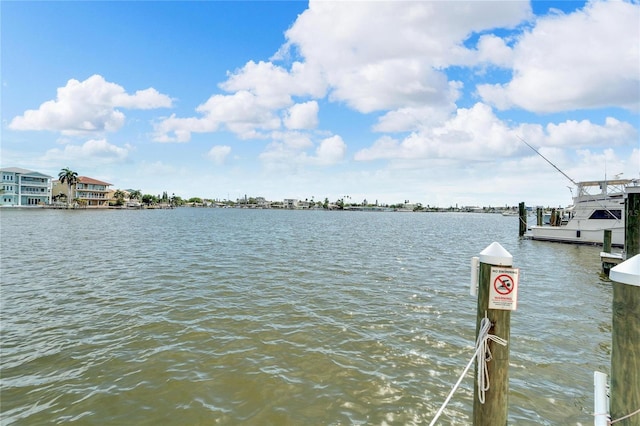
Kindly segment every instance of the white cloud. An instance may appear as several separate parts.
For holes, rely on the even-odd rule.
[[[640,4],[612,0],[588,2],[584,9],[566,15],[562,14],[550,15],[539,19],[533,29],[522,36],[514,49],[514,75],[512,80],[506,84],[480,85],[477,90],[484,100],[502,109],[516,107],[537,112],[552,112],[578,109],[616,106],[638,111],[640,103],[640,38],[638,30],[640,19]]]
[[[331,87],[331,99],[344,102],[361,112],[367,112],[423,105],[445,105],[451,101],[447,78],[441,70],[449,65],[468,62],[471,53],[461,44],[471,33],[497,27],[508,27],[516,25],[531,14],[528,2],[336,2],[311,1],[309,7],[286,33],[287,42],[280,52],[296,47],[308,65],[324,76]]]
[[[478,55],[478,60],[481,62],[485,62],[502,67],[511,67],[513,60],[513,50],[507,45],[503,39],[492,34],[488,34],[480,37],[477,45]]]
[[[314,146],[313,142],[306,137],[298,133],[293,133],[277,134],[277,138],[270,143],[260,155],[261,160],[267,169],[284,171],[295,173],[309,166],[320,166],[325,167],[334,165],[344,160],[347,148],[347,146],[341,137],[336,135],[321,139],[312,155],[308,152],[310,148]]]
[[[81,162],[95,164],[100,164],[117,163],[126,160],[132,148],[129,146],[121,147],[108,143],[106,139],[91,139],[80,145],[75,145],[71,144],[65,145],[63,149],[56,148],[48,150],[45,155],[45,160],[49,161],[70,162]]]
[[[316,126],[318,106],[315,100],[294,105],[293,96],[324,96],[326,88],[321,77],[311,72],[305,64],[298,62],[293,63],[289,71],[283,68],[268,62],[257,62],[250,61],[242,68],[228,75],[228,80],[220,84],[220,88],[231,94],[214,94],[204,103],[196,108],[196,112],[201,113],[200,117],[179,118],[173,115],[155,124],[154,140],[160,142],[188,142],[192,133],[203,133],[214,132],[225,129],[243,139],[262,138],[266,137],[264,132],[281,130],[283,123],[278,115],[281,111],[288,129],[308,129]]]
[[[240,69],[228,74],[228,80],[219,85],[226,92],[248,91],[261,98],[266,102],[271,101],[274,108],[278,108],[291,102],[290,96],[307,96],[320,97],[324,96],[326,89],[324,80],[305,64],[300,62],[294,62],[289,71],[270,62],[261,61],[257,63],[253,61],[249,61]]]
[[[354,158],[358,161],[367,161],[379,159],[397,159],[414,160],[418,158],[461,159],[473,159],[477,160],[490,158],[507,156],[517,150],[516,132],[494,115],[490,107],[484,104],[479,103],[468,109],[461,108],[447,121],[439,125],[421,130],[413,133],[401,141],[385,136],[377,140],[370,148],[366,148],[356,153]]]
[[[113,106],[131,109],[140,109],[144,110],[149,109],[154,109],[164,107],[172,107],[172,100],[167,95],[163,95],[153,88],[148,88],[148,89],[136,91],[134,95],[130,95],[126,93],[120,93],[113,96]],[[116,89],[121,89],[119,85]]]
[[[284,119],[283,119],[285,127],[289,129],[312,129],[318,126],[318,117],[317,117],[319,109],[317,101],[310,101],[304,103],[296,104],[292,106],[286,111]]]
[[[346,152],[347,147],[341,137],[337,135],[332,136],[332,137],[322,140],[316,151],[316,156],[315,158],[318,164],[323,165],[333,165],[343,160]]]
[[[631,124],[607,117],[603,126],[586,120],[580,121],[568,120],[558,124],[551,123],[544,127],[538,124],[523,123],[514,126],[498,118],[487,104],[478,103],[471,108],[460,108],[448,120],[413,133],[401,140],[386,136],[381,137],[369,147],[356,152],[354,159],[358,161],[369,161],[381,159],[394,160],[406,160],[414,163],[418,159],[449,159],[469,161],[485,161],[497,158],[504,158],[520,152],[530,155],[531,151],[518,138],[523,137],[530,145],[542,147],[541,152],[547,147],[569,148],[567,147],[626,146],[637,144],[638,132]]]
[[[298,52],[304,61],[293,62],[289,70],[265,61],[249,61],[240,69],[228,74],[228,79],[218,86],[229,95],[215,94],[196,110],[204,116],[180,118],[172,116],[156,125],[154,140],[185,142],[189,140],[192,132],[213,132],[226,129],[245,139],[263,137],[265,131],[279,130],[283,124],[290,129],[308,129],[316,126],[316,119],[311,116],[313,105],[308,100],[323,98],[328,94],[330,100],[343,103],[360,112],[399,110],[399,114],[386,116],[379,125],[379,129],[403,128],[409,125],[406,114],[412,109],[435,108],[453,109],[461,87],[459,83],[449,82],[443,69],[448,66],[475,60],[476,53],[465,48],[462,43],[474,32],[497,27],[512,27],[531,15],[528,2],[337,2],[311,1],[308,8],[286,33],[287,41],[274,56],[273,60],[288,58],[291,51]],[[485,61],[505,62],[508,50],[499,40],[486,38],[481,46]],[[294,105],[294,96],[303,98],[304,112]],[[277,121],[278,115],[284,116],[284,123]]]
[[[288,131],[284,132],[273,132],[270,137],[275,141],[279,141],[285,146],[289,149],[301,151],[313,147],[313,142],[309,133],[305,132],[293,131]]]
[[[405,107],[390,111],[378,118],[378,122],[373,126],[373,130],[377,132],[400,132],[413,131],[428,127],[432,127],[440,124],[447,120],[456,109],[454,99],[458,97],[458,92],[462,85],[458,82],[449,82],[450,93],[449,97],[451,100],[449,104],[437,106],[430,105]]]
[[[36,110],[27,110],[23,115],[13,118],[8,127],[13,130],[41,130],[58,131],[65,135],[80,135],[106,131],[116,131],[124,125],[125,115],[116,108],[141,109],[148,109],[164,107],[170,107],[172,103],[171,99],[151,88],[137,92],[133,95],[127,94],[123,88],[117,84],[108,82],[100,75],[93,75],[83,82],[73,79],[69,80],[66,86],[57,90],[57,99],[45,102]]]
[[[636,149],[632,150],[628,158],[619,155],[612,149],[606,149],[602,151],[594,151],[590,149],[576,150],[577,155],[568,175],[575,177],[575,180],[594,180],[608,178],[612,178],[617,175],[624,179],[636,179],[640,178],[640,163],[639,158],[640,149]]]
[[[207,152],[207,157],[212,160],[215,164],[219,165],[223,164],[226,158],[231,152],[231,147],[226,145],[218,145],[213,147]]]
[[[623,122],[611,117],[607,117],[604,125],[598,125],[586,120],[579,121],[569,120],[559,124],[550,123],[546,127],[548,135],[547,142],[552,145],[561,146],[603,146],[608,147],[626,145],[638,141],[638,132],[630,123]]]
[[[214,94],[203,104],[195,109],[202,117],[179,118],[174,115],[155,124],[154,140],[160,142],[188,142],[192,133],[205,133],[226,129],[243,139],[265,138],[264,131],[275,131],[281,129],[283,124],[289,129],[309,129],[317,126],[318,104],[312,101],[295,104],[291,96],[310,96],[323,97],[326,90],[323,79],[318,74],[313,74],[305,64],[298,62],[293,63],[289,71],[283,68],[268,62],[257,62],[250,61],[242,68],[228,75],[228,79],[219,86],[231,94]],[[280,111],[284,117],[284,124],[279,117]]]
[[[203,115],[199,118],[192,117],[186,118],[179,118],[173,115],[154,125],[154,140],[158,142],[186,142],[190,140],[192,133],[201,133],[214,132],[220,129],[225,128],[234,133],[239,137],[245,139],[261,137],[260,131],[269,130],[276,130],[280,128],[281,124],[280,118],[274,113],[274,109],[288,105],[291,101],[281,100],[283,104],[274,104],[273,99],[258,96],[245,90],[230,95],[213,95],[203,104],[197,107],[196,111]]]

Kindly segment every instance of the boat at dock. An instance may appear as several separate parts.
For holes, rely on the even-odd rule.
[[[559,210],[557,214],[558,220],[552,220],[547,224],[532,226],[530,235],[533,240],[560,242],[578,244],[588,244],[599,245],[603,244],[604,230],[612,230],[611,241],[613,247],[624,247],[625,222],[624,215],[624,197],[626,188],[630,186],[638,186],[640,182],[638,179],[614,179],[616,180],[586,181],[576,183],[576,194],[573,198],[573,204],[567,208]]]

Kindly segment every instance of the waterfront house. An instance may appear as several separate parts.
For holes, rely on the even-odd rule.
[[[298,200],[296,199],[284,199],[283,204],[284,208],[287,209],[297,209],[298,207]]]
[[[0,186],[0,206],[30,206],[47,205],[51,203],[52,189],[52,177],[39,172],[20,168],[0,168],[1,179]]]
[[[72,185],[71,196],[72,200],[77,200],[78,204],[89,207],[109,207],[110,192],[109,188],[112,184],[88,177],[84,176],[78,176],[76,184]],[[58,180],[54,180],[52,190],[54,196],[62,195],[66,196],[68,191],[68,187],[66,183],[62,183]]]
[[[256,197],[255,200],[258,207],[259,208],[266,209],[270,209],[272,204],[263,197]]]

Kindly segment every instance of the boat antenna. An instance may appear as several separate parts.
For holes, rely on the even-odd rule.
[[[559,172],[576,186],[578,186],[578,184],[570,177],[560,169],[531,145],[527,142],[526,141],[525,139],[518,135],[516,135],[520,140],[535,152],[553,167]]]
[[[575,181],[560,169],[531,145],[524,140],[523,138],[518,135],[516,135],[520,140],[535,152],[552,166],[564,176],[573,183],[577,188],[581,187]],[[587,193],[588,196],[610,214],[612,218],[619,222],[621,219],[619,218],[612,212],[601,202],[592,195]],[[605,167],[605,184],[606,182],[606,165]],[[571,192],[571,188],[569,188]]]

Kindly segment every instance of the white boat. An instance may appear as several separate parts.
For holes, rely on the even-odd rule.
[[[538,240],[569,243],[603,245],[604,230],[612,230],[612,247],[624,247],[624,200],[625,188],[629,186],[636,186],[640,183],[638,179],[618,179],[610,180],[577,182],[577,194],[573,198],[573,205],[559,212],[562,218],[556,226],[549,225],[531,226],[531,239]]]

